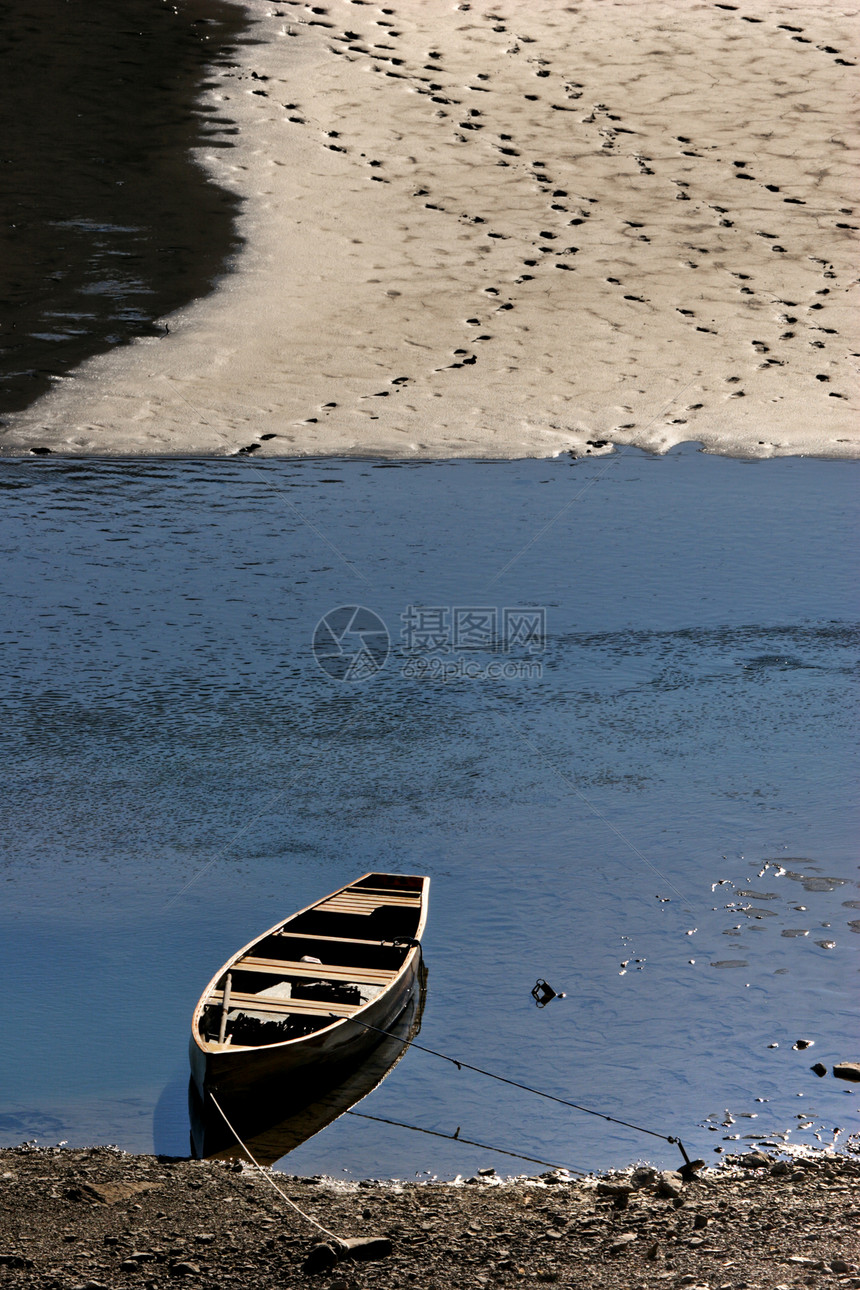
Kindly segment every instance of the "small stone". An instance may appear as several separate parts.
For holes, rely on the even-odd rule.
[[[194,1238],[195,1242],[199,1244],[210,1244],[214,1242],[216,1238],[214,1234],[206,1233],[196,1234]]]
[[[491,1177],[496,1175],[496,1171],[494,1167],[486,1167],[478,1170],[477,1172],[479,1177]]]
[[[303,1271],[307,1273],[313,1273],[333,1266],[337,1263],[339,1255],[333,1245],[324,1242],[320,1242],[311,1247],[303,1266]]]
[[[811,1066],[810,1070],[819,1077],[824,1077],[827,1073],[827,1068],[822,1062],[817,1062]]]
[[[201,1271],[199,1266],[189,1261],[181,1261],[171,1265],[170,1271],[176,1275],[200,1275]]]
[[[857,1265],[848,1263],[845,1259],[837,1257],[831,1261],[830,1266],[831,1271],[837,1274],[855,1274],[857,1271]]]
[[[777,1161],[770,1167],[770,1174],[777,1177],[789,1175],[792,1171],[792,1167],[787,1161]]]
[[[158,1188],[156,1183],[141,1181],[116,1181],[97,1184],[85,1183],[82,1190],[87,1195],[71,1197],[75,1199],[88,1199],[111,1205],[126,1201],[138,1195]]]
[[[814,1045],[815,1040],[799,1039],[793,1044],[793,1049],[796,1051],[802,1051]]]
[[[835,1077],[853,1082],[860,1082],[860,1062],[849,1062],[839,1062],[833,1066],[832,1073]]]
[[[596,1189],[599,1195],[611,1198],[616,1209],[626,1209],[633,1188],[629,1183],[598,1182]]]
[[[637,1240],[637,1234],[634,1232],[626,1232],[617,1237],[609,1247],[610,1254],[617,1254],[623,1252]]]
[[[372,1260],[388,1257],[392,1252],[392,1243],[389,1238],[380,1236],[374,1237],[364,1237],[346,1238],[339,1243],[341,1257],[364,1260]]]
[[[694,1225],[694,1230],[702,1230],[707,1227],[709,1219],[707,1215],[699,1213],[694,1216],[693,1227]]]
[[[744,1168],[767,1168],[771,1165],[772,1161],[770,1157],[764,1153],[759,1151],[751,1151],[737,1157],[737,1163]]]
[[[680,1197],[683,1189],[683,1181],[680,1175],[677,1171],[662,1171],[657,1178],[656,1191],[657,1195],[661,1197],[671,1198]]]
[[[659,1242],[655,1241],[648,1248],[645,1253],[645,1258],[652,1261],[656,1260],[659,1256],[660,1248]]]

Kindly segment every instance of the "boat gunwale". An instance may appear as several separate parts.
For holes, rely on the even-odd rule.
[[[211,979],[200,996],[193,1012],[191,1029],[192,1039],[202,1053],[207,1056],[235,1053],[246,1053],[284,1049],[330,1033],[338,1027],[360,1021],[360,1016],[395,990],[399,982],[421,952],[421,939],[426,923],[430,879],[425,875],[392,874],[383,876],[419,879],[420,885],[416,890],[419,897],[418,905],[420,916],[414,939],[418,943],[411,947],[396,974],[380,993],[368,1001],[349,1017],[340,1017],[314,1031],[266,1045],[229,1045],[203,1039],[200,1029],[202,1014],[212,993],[217,989],[219,980],[258,943],[283,930],[288,923],[356,887],[370,877],[379,876],[378,871],[369,871],[351,882],[289,915],[267,930],[259,934],[236,952],[223,964]]]

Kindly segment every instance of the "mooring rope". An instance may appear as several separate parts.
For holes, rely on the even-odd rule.
[[[466,1069],[532,1094],[604,1120],[663,1140],[679,1147],[687,1160],[687,1156],[680,1138],[661,1133],[575,1103],[571,1101],[479,1067],[420,1044],[411,1039],[402,1037],[362,1021],[356,1015],[352,1020],[377,1033],[396,1039],[404,1045],[413,1047],[453,1064],[459,1069]]]
[[[250,1161],[264,1178],[290,1207],[310,1224],[339,1245],[343,1243],[341,1239],[308,1214],[303,1211],[275,1182],[271,1175],[258,1163],[229,1120],[216,1098],[213,1091],[207,1090],[212,1101],[233,1136]]]
[[[420,1126],[411,1125],[404,1122],[368,1114],[352,1110],[347,1110],[346,1114],[394,1126],[408,1129],[429,1135],[460,1142],[486,1150],[560,1170],[583,1177],[589,1176],[582,1171],[559,1165],[534,1157],[461,1137],[458,1131],[452,1134],[434,1130]]]

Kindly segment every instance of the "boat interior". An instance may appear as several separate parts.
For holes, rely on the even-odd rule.
[[[224,973],[206,999],[200,1021],[200,1037],[207,1045],[259,1047],[305,1036],[350,1016],[377,997],[394,981],[413,945],[421,924],[424,881],[419,877],[371,874],[290,919],[252,944]]]

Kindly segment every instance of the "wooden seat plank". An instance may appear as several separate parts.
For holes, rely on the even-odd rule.
[[[363,1004],[347,1004],[316,1000],[294,999],[279,999],[232,991],[230,997],[229,1010],[267,1012],[284,1016],[294,1015],[317,1016],[325,1020],[332,1014],[339,1018],[351,1017]],[[219,1006],[223,999],[223,991],[215,990],[206,1002]]]
[[[421,900],[421,893],[391,888],[357,887],[344,894],[366,894],[380,895],[392,898],[396,898],[420,906]]]
[[[281,929],[273,935],[287,939],[295,939],[308,942],[319,942],[327,944],[334,944],[368,946],[379,948],[391,948],[391,942],[377,939],[364,939],[349,937],[340,937],[315,933],[300,932]]]
[[[337,894],[315,906],[314,909],[325,909],[338,905],[348,905],[363,909],[368,908],[372,909],[384,906],[403,908],[420,908],[420,901],[408,896],[401,896],[388,893],[367,893],[351,891]]]
[[[366,897],[358,898],[351,895],[333,895],[330,899],[324,900],[315,908],[323,909],[330,904],[352,904],[363,909],[378,909],[381,905],[399,909],[419,909],[418,900],[404,900],[384,895],[370,895]]]
[[[362,888],[337,893],[337,897],[350,897],[365,898],[370,900],[379,899],[394,901],[399,903],[420,905],[421,901],[420,895],[406,892],[400,892],[392,890],[367,888]]]
[[[232,970],[252,971],[284,977],[295,977],[370,984],[385,985],[396,976],[398,970],[374,969],[342,965],[320,964],[258,957],[250,955],[234,963]]]

